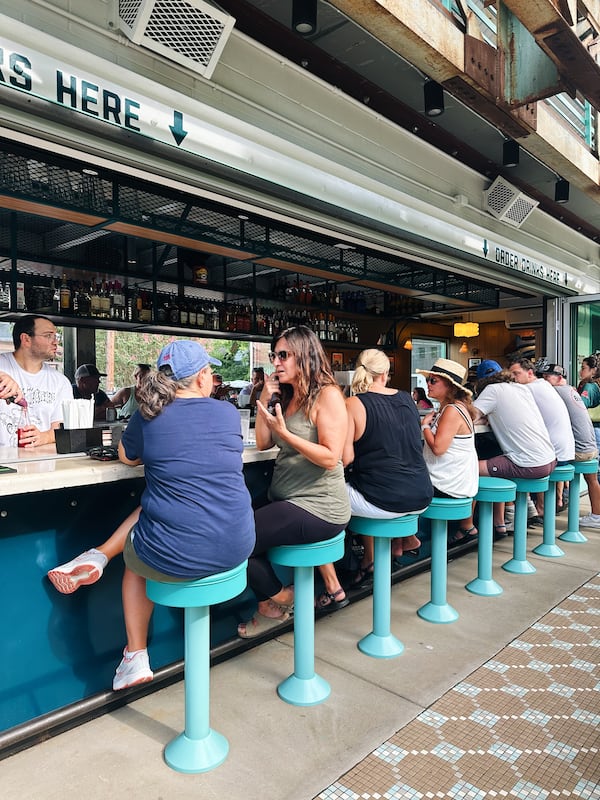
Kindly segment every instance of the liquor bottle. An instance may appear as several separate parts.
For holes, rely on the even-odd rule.
[[[78,316],[85,317],[90,316],[90,312],[91,300],[89,292],[82,282],[79,289],[79,295],[77,312]]]
[[[122,285],[119,281],[115,281],[112,286],[112,303],[111,314],[114,319],[125,320],[126,315],[125,312],[125,298]]]
[[[71,289],[67,281],[66,274],[63,273],[61,286],[59,292],[59,309],[61,314],[70,314],[72,307],[72,296]]]
[[[52,292],[52,308],[54,313],[60,313],[60,293],[59,289],[56,285],[54,277],[52,277],[50,288]]]
[[[90,284],[90,316],[95,317],[101,317],[101,311],[100,298],[98,288],[94,280]]]
[[[170,324],[178,325],[180,321],[180,309],[176,299],[174,295],[171,295],[169,303],[168,312],[168,320]]]
[[[185,298],[181,298],[179,312],[179,321],[182,326],[189,326],[189,306],[187,301]]]
[[[111,317],[111,303],[112,299],[106,279],[103,279],[101,284],[100,293],[100,314],[102,318],[107,319]]]

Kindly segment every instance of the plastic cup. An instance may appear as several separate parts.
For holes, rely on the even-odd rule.
[[[239,409],[240,416],[242,437],[244,442],[249,442],[250,420],[250,409]]]

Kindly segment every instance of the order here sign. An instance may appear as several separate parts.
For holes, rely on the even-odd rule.
[[[228,161],[247,163],[250,159],[248,148],[242,139],[222,132],[218,127],[190,115],[186,117],[182,111],[147,97],[137,95],[117,84],[109,83],[64,63],[58,59],[11,42],[0,36],[0,85],[28,94],[101,121],[164,143],[180,147],[185,141],[184,150],[221,161],[226,153]],[[164,91],[174,95],[167,87]],[[114,71],[119,67],[109,65]]]

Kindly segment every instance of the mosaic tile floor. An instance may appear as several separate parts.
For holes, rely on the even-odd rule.
[[[562,602],[480,668],[447,693],[313,800],[434,800],[445,798],[456,800],[482,800],[492,798],[600,800],[600,574]]]

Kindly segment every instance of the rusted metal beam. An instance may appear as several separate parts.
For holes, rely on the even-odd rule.
[[[569,24],[571,16],[567,19],[552,0],[530,0],[524,4],[521,0],[499,0],[525,27],[533,36],[538,45],[554,63],[566,82],[570,83],[600,112],[600,66],[578,39],[576,32]]]

